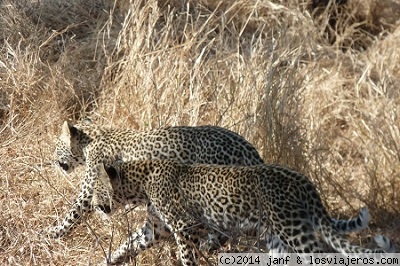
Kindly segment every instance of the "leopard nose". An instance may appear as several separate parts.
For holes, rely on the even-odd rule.
[[[60,166],[63,170],[67,172],[69,168],[68,164],[62,163],[63,162],[58,162]]]

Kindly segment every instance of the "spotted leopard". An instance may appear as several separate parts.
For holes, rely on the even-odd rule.
[[[137,132],[126,129],[109,129],[95,125],[88,118],[75,125],[70,124],[66,121],[63,123],[60,136],[56,139],[55,150],[56,164],[68,174],[75,170],[78,165],[85,165],[85,173],[78,196],[61,224],[52,228],[47,232],[50,237],[56,238],[66,235],[77,225],[81,222],[83,215],[92,211],[96,208],[100,208],[104,213],[112,213],[111,196],[107,181],[103,182],[98,178],[100,169],[103,163],[112,163],[116,161],[129,161],[141,159],[173,159],[185,163],[200,163],[246,165],[254,165],[263,163],[263,161],[255,148],[241,136],[227,129],[215,126],[199,126],[195,127],[183,126],[171,127],[141,132]]]
[[[102,175],[107,176],[115,193],[115,206],[122,205],[127,201],[132,199],[147,206],[148,218],[146,225],[138,232],[130,236],[128,240],[112,253],[107,263],[113,265],[122,263],[137,255],[146,249],[172,235],[177,243],[182,264],[186,266],[199,265],[196,252],[205,230],[217,231],[229,237],[231,233],[255,236],[261,239],[269,235],[276,236],[281,246],[296,253],[305,253],[324,252],[316,233],[319,231],[324,241],[336,251],[346,254],[351,253],[381,253],[394,250],[387,237],[379,236],[375,239],[380,248],[372,250],[352,245],[341,235],[323,205],[317,190],[307,177],[284,167],[273,165],[241,166],[223,166],[199,164],[189,165],[170,160],[139,160],[126,163],[118,163],[112,166],[106,165]]]
[[[263,161],[254,147],[241,136],[229,130],[217,126],[179,127],[173,127],[141,132],[124,129],[108,129],[93,124],[89,119],[75,125],[71,125],[67,122],[63,123],[60,136],[56,140],[55,150],[56,162],[66,173],[70,173],[79,165],[85,165],[85,172],[80,191],[70,210],[60,224],[48,230],[48,236],[56,238],[66,235],[81,222],[82,216],[98,208],[107,213],[113,212],[112,201],[113,197],[108,180],[98,179],[103,163],[113,163],[117,161],[130,161],[142,159],[173,159],[185,163],[200,163],[226,165],[261,165]],[[348,221],[332,220],[336,227],[345,232],[360,230],[366,227],[369,221],[368,209],[362,209],[358,217]],[[210,235],[210,241],[205,245],[212,249],[217,248],[226,241],[226,237],[216,233]]]

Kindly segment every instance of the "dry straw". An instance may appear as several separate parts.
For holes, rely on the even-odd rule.
[[[94,215],[70,236],[60,240],[39,239],[37,232],[60,220],[77,192],[81,172],[66,177],[56,171],[52,163],[53,141],[64,119],[76,120],[88,116],[100,124],[143,130],[171,125],[193,125],[210,124],[224,126],[240,133],[257,147],[265,161],[289,166],[310,176],[318,187],[332,215],[343,218],[354,214],[362,205],[368,205],[372,214],[371,228],[353,237],[361,244],[369,244],[371,236],[381,232],[399,244],[400,156],[399,105],[399,31],[391,18],[399,16],[397,6],[388,9],[378,1],[370,1],[369,5],[355,1],[343,6],[330,2],[327,7],[318,6],[319,1],[264,1],[251,0],[225,1],[160,1],[62,0],[19,1],[5,0],[0,3],[0,201],[2,208],[0,216],[0,265],[86,265],[100,261],[135,229],[145,217],[143,212],[120,213],[107,222]],[[155,265],[162,260],[173,266],[177,261],[174,245],[165,244],[154,248],[137,258],[139,265]],[[377,15],[376,9],[392,11],[385,25]],[[204,254],[203,263],[212,262],[213,255]]]

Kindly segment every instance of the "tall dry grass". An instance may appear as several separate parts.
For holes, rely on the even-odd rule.
[[[104,126],[125,127],[142,130],[171,125],[191,125],[210,124],[223,126],[238,132],[254,144],[267,162],[284,164],[303,172],[313,178],[333,216],[346,217],[354,214],[359,207],[367,204],[373,217],[370,229],[352,237],[356,243],[369,244],[371,236],[382,232],[399,245],[400,237],[399,193],[400,189],[399,156],[400,142],[399,119],[399,31],[395,18],[399,9],[395,2],[390,10],[381,2],[372,0],[362,6],[357,0],[341,6],[331,2],[327,7],[312,8],[309,2],[239,0],[234,2],[202,1],[156,1],[62,0],[19,1],[5,0],[0,3],[0,171],[1,176],[0,261],[1,265],[86,265],[97,262],[118,245],[144,218],[144,212],[131,212],[103,222],[96,214],[70,236],[60,240],[39,239],[37,232],[62,218],[78,189],[81,172],[66,177],[57,172],[52,164],[53,141],[64,119],[76,120],[88,116]],[[173,245],[161,245],[140,256],[137,261],[141,265],[153,265],[162,260],[173,266],[177,261]]]

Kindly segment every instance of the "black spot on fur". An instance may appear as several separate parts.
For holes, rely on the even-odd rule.
[[[106,205],[107,206],[99,205],[99,207],[101,210],[103,212],[107,214],[111,213],[111,209],[110,206]]]
[[[341,226],[340,227],[342,231],[345,231],[347,228],[346,223],[341,223]]]
[[[305,247],[307,248],[304,248],[303,252],[306,253],[311,253],[312,252],[310,248],[309,247]]]
[[[350,227],[353,228],[356,226],[355,223],[355,222],[353,219],[349,224]]]
[[[309,239],[308,236],[304,235],[302,235],[301,238],[301,243],[303,244],[307,243]]]
[[[357,225],[360,226],[362,225],[362,223],[361,219],[357,219]]]
[[[300,220],[294,220],[293,222],[293,226],[297,227],[301,225],[302,221]]]
[[[295,235],[301,235],[302,233],[302,231],[298,229],[293,229],[293,230],[292,234]]]

